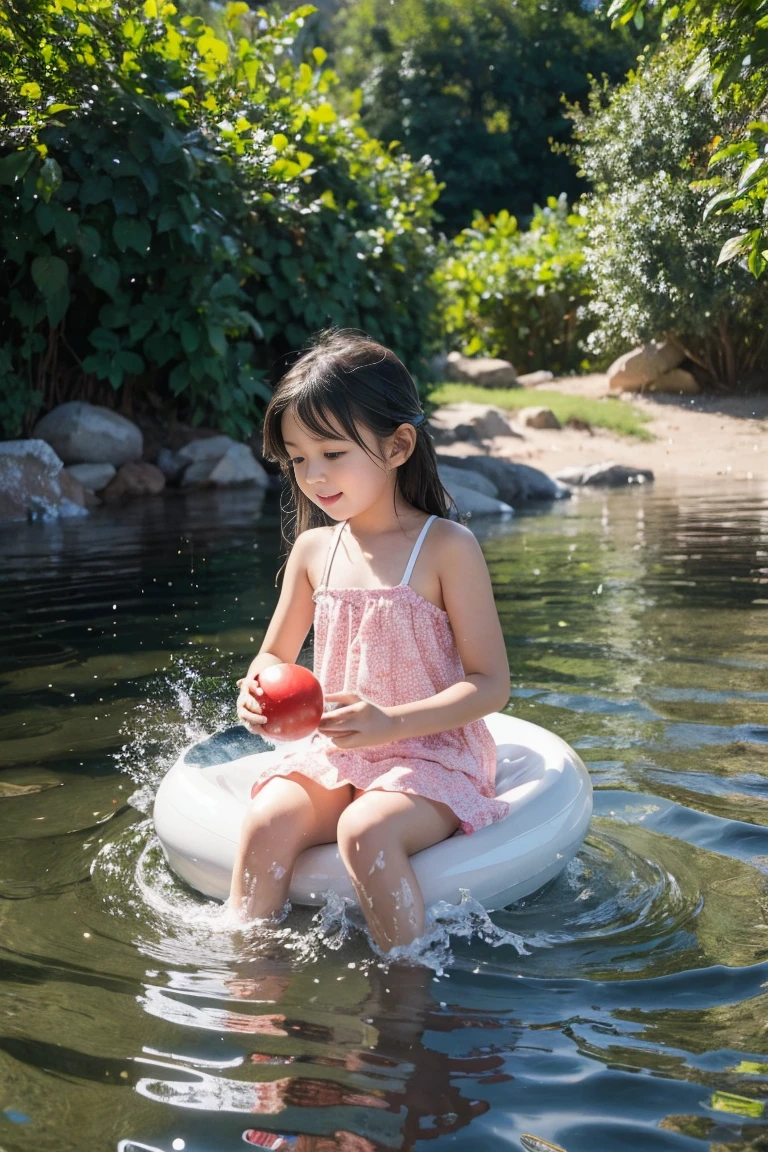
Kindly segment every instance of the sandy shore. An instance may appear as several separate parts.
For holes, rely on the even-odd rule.
[[[626,395],[607,403],[632,403],[651,417],[646,427],[656,439],[646,442],[613,434],[596,427],[592,435],[567,428],[556,430],[519,429],[525,439],[496,438],[492,443],[491,454],[534,465],[551,475],[565,467],[609,461],[651,469],[659,481],[665,477],[726,478],[740,480],[768,480],[768,396],[700,396],[694,397]],[[607,376],[595,374],[581,377],[563,377],[529,390],[531,406],[537,405],[536,391],[556,391],[593,398],[609,396]]]

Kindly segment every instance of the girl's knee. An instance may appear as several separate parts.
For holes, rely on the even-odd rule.
[[[385,867],[388,847],[392,854],[397,854],[397,844],[391,841],[387,834],[385,822],[367,805],[359,805],[353,802],[340,816],[337,828],[337,841],[341,857],[348,868],[356,874],[361,873],[369,874],[378,869]]]

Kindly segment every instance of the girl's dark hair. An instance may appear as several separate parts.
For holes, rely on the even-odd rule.
[[[281,507],[283,536],[289,551],[298,536],[307,529],[336,523],[300,491],[290,465],[290,454],[284,445],[281,420],[285,411],[291,407],[300,423],[316,436],[333,438],[340,427],[345,435],[367,450],[357,426],[365,426],[380,443],[404,423],[414,423],[417,433],[415,448],[408,460],[397,468],[397,489],[408,504],[430,514],[447,517],[454,502],[440,481],[432,438],[427,432],[416,386],[407,369],[392,351],[358,331],[332,329],[321,332],[314,345],[280,378],[265,412],[263,432],[264,457],[278,463],[287,482]]]

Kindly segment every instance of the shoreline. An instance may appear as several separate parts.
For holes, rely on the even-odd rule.
[[[645,426],[654,438],[651,442],[613,434],[602,428],[593,428],[592,433],[565,428],[558,430],[525,428],[514,423],[514,411],[509,413],[515,428],[525,439],[497,437],[483,445],[448,445],[439,449],[441,453],[463,455],[486,454],[537,467],[552,477],[563,468],[612,461],[653,471],[656,480],[672,477],[768,481],[768,395],[740,396],[702,394],[693,397],[658,394],[611,394],[604,373],[578,377],[560,377],[528,389],[534,406],[537,392],[558,391],[569,395],[595,399],[611,396],[607,403],[631,403],[651,417]]]

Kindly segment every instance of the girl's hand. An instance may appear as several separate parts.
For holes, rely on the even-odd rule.
[[[336,747],[347,749],[371,746],[386,743],[397,738],[396,731],[397,722],[387,709],[362,699],[356,693],[342,692],[325,695],[325,701],[334,702],[340,705],[322,716],[318,726],[319,731],[330,738]]]
[[[266,717],[262,714],[258,700],[258,696],[263,695],[263,691],[259,685],[257,679],[245,677],[236,682],[240,690],[237,701],[237,714],[239,719],[250,732],[258,733],[261,726],[267,722]]]

